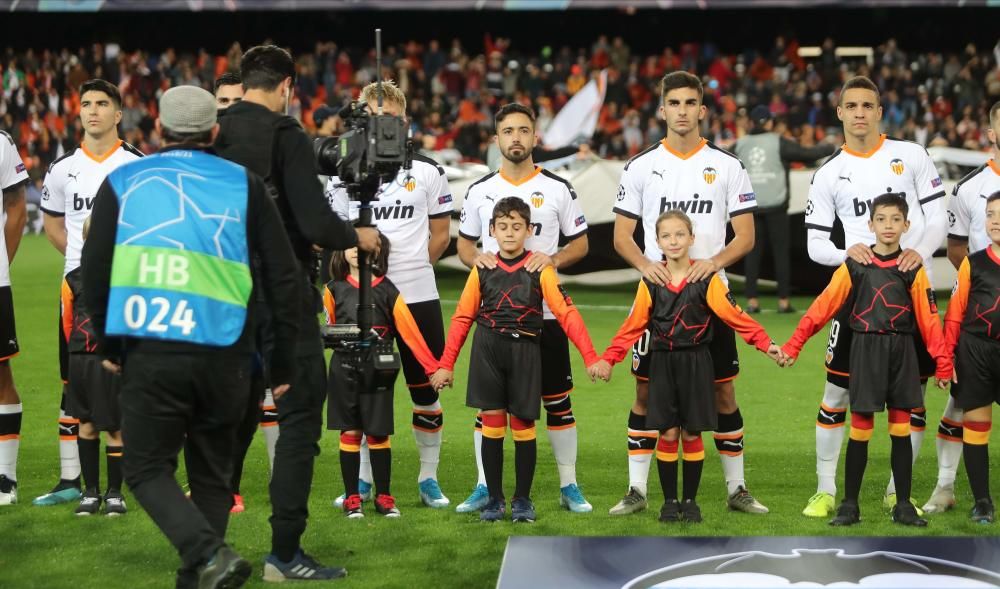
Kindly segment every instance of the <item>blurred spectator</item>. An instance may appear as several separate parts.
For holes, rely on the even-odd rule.
[[[986,149],[987,106],[1000,97],[1000,71],[997,67],[998,50],[969,45],[959,52],[910,51],[891,38],[877,45],[870,64],[861,59],[838,57],[833,39],[826,39],[817,58],[799,58],[796,38],[777,37],[770,50],[729,54],[710,43],[689,42],[651,54],[637,54],[621,36],[604,35],[576,46],[546,46],[537,52],[523,51],[513,39],[485,36],[479,47],[465,47],[456,39],[408,40],[385,48],[381,72],[397,81],[411,99],[410,122],[415,142],[424,148],[457,150],[465,161],[484,161],[492,132],[490,114],[505,102],[516,101],[534,107],[540,116],[539,130],[601,69],[608,68],[608,82],[598,130],[590,145],[603,157],[626,157],[664,135],[659,119],[656,85],[665,72],[683,68],[701,75],[706,87],[705,103],[710,111],[701,133],[727,147],[747,133],[746,108],[763,103],[776,115],[775,130],[808,146],[831,133],[830,141],[840,141],[835,109],[842,80],[857,73],[873,76],[883,93],[885,132],[924,144]],[[202,49],[169,48],[161,53],[109,44],[58,50],[5,50],[0,56],[0,129],[13,135],[27,167],[44,170],[54,158],[76,147],[80,140],[78,86],[85,80],[100,75],[119,84],[124,100],[121,134],[147,152],[160,144],[152,124],[157,115],[157,99],[169,86],[185,83],[211,89],[214,79],[225,72],[238,70],[242,49],[234,42],[224,54],[213,55]],[[357,96],[361,86],[374,79],[379,69],[372,51],[321,40],[297,61],[296,95],[288,112],[300,118],[309,131],[317,132],[316,110],[326,105],[336,109]]]

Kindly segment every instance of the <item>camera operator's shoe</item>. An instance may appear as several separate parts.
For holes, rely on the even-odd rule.
[[[72,502],[78,500],[82,494],[79,477],[71,480],[61,479],[50,492],[35,498],[32,502],[33,505],[40,506],[49,506]]]
[[[374,502],[377,513],[389,518],[399,518],[401,514],[399,510],[396,506],[395,500],[393,496],[388,494],[378,494]]]
[[[372,483],[362,480],[359,480],[358,489],[362,502],[371,501],[373,495],[372,491],[373,487]],[[333,506],[337,508],[342,508],[347,494],[342,494],[333,501]]]
[[[84,516],[95,515],[100,512],[101,502],[101,496],[95,491],[87,490],[82,496],[74,513],[78,516]]]
[[[836,527],[849,526],[860,523],[860,510],[857,502],[844,500],[839,507],[836,516],[828,524]]]
[[[450,500],[443,494],[437,481],[432,478],[428,478],[418,483],[419,491],[419,495],[422,502],[429,507],[438,509],[450,506]]]
[[[534,523],[536,519],[536,515],[534,506],[530,499],[526,497],[516,497],[512,499],[511,508],[512,523]]]
[[[477,485],[468,498],[456,507],[456,512],[461,513],[469,513],[482,510],[490,501],[488,490],[486,485]]]
[[[198,589],[236,589],[243,586],[252,573],[252,568],[249,562],[244,559],[227,546],[223,545],[218,549],[207,563],[198,569]]]
[[[574,513],[588,513],[592,511],[593,507],[584,497],[581,490],[577,484],[573,483],[560,489],[560,505]]]
[[[326,567],[307,554],[300,548],[293,559],[288,562],[281,562],[274,553],[267,555],[264,560],[263,580],[267,582],[283,582],[287,580],[313,580],[317,581],[337,579],[347,576],[347,569],[340,567]]]
[[[17,482],[4,475],[0,475],[0,506],[5,505],[12,505],[17,503]]]
[[[480,520],[486,522],[494,522],[502,520],[504,517],[506,509],[506,505],[504,499],[494,498],[490,498],[487,504],[481,509]]]

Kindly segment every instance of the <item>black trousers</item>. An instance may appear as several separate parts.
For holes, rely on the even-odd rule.
[[[758,297],[757,284],[760,273],[762,254],[768,239],[773,258],[777,285],[777,293],[780,298],[788,298],[790,291],[790,237],[788,213],[782,206],[778,208],[762,209],[754,214],[755,230],[755,246],[744,258],[746,278],[746,288],[745,293],[748,298]]]
[[[272,552],[284,561],[291,560],[299,547],[299,541],[305,529],[309,513],[307,505],[313,477],[314,462],[320,451],[319,443],[323,424],[323,405],[326,398],[326,367],[321,345],[317,336],[312,353],[303,353],[304,343],[300,341],[295,377],[288,392],[276,400],[280,433],[275,450],[274,466],[269,487],[272,507],[270,521],[272,529]]]
[[[123,465],[125,479],[139,503],[179,552],[182,562],[181,572],[190,571],[207,560],[223,543],[232,502],[230,481],[237,426],[246,409],[251,365],[249,355],[221,351],[195,354],[171,353],[158,354],[130,353],[124,367],[121,400],[123,437],[127,450]],[[186,498],[175,477],[178,454],[184,449],[191,499]]]

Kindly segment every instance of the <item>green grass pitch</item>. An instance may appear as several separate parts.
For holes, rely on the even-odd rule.
[[[316,470],[304,547],[323,562],[347,566],[351,575],[337,587],[485,587],[494,585],[507,537],[513,534],[584,536],[682,535],[995,535],[998,527],[973,525],[966,518],[971,499],[963,469],[956,484],[960,508],[931,518],[928,529],[917,531],[894,526],[879,506],[889,470],[885,418],[879,417],[862,494],[863,524],[848,530],[834,530],[824,522],[799,515],[815,488],[814,419],[823,388],[822,355],[826,331],[813,338],[795,367],[782,371],[754,349],[741,344],[742,372],[735,386],[746,424],[746,472],[752,493],[772,510],[766,517],[727,512],[720,463],[706,434],[706,465],[699,499],[706,521],[700,525],[661,525],[655,520],[661,498],[654,467],[650,477],[650,511],[616,519],[606,512],[622,495],[627,485],[625,421],[635,393],[627,364],[617,366],[611,384],[590,384],[577,353],[572,351],[576,386],[572,399],[579,428],[578,480],[595,511],[581,516],[558,509],[558,476],[542,423],[539,428],[539,459],[533,494],[539,518],[535,525],[481,524],[476,516],[420,507],[416,485],[418,461],[409,425],[410,402],[404,386],[397,385],[393,473],[393,489],[403,516],[396,520],[379,518],[372,508],[364,520],[348,520],[330,504],[341,491],[335,434],[326,432]],[[14,376],[25,406],[18,474],[20,504],[0,509],[0,586],[13,588],[172,587],[177,555],[127,491],[130,513],[120,519],[74,517],[71,505],[43,508],[30,505],[33,497],[48,491],[58,476],[57,419],[60,387],[54,331],[62,259],[43,237],[25,237],[12,271],[21,355],[12,361]],[[439,479],[453,506],[464,499],[476,481],[471,434],[475,411],[464,406],[468,345],[457,367],[455,388],[444,391],[445,427]],[[266,452],[259,436],[250,451],[243,487],[247,511],[231,519],[228,541],[256,566],[249,586],[260,586],[261,559],[270,547]],[[585,319],[597,349],[602,350],[623,320],[634,293],[633,284],[601,288],[567,287]],[[947,393],[932,388],[928,395],[928,428],[914,476],[914,500],[921,504],[931,492],[936,475],[934,436]],[[438,279],[446,315],[450,315],[465,278],[461,273],[441,271]],[[800,315],[764,314],[758,317],[777,342],[789,337]],[[508,440],[506,482],[513,485],[511,444]],[[793,303],[802,312],[810,301],[800,296]],[[764,299],[764,308],[775,308],[774,299]],[[1000,468],[994,455],[993,473]]]

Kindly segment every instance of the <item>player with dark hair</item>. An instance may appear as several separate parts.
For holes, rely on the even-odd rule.
[[[242,100],[243,94],[243,88],[242,81],[238,73],[232,72],[225,72],[215,80],[213,93],[216,99],[216,103],[219,109],[225,109],[234,104]]]
[[[63,289],[67,288],[64,278],[79,266],[83,242],[82,229],[84,221],[90,214],[99,187],[107,175],[122,164],[128,163],[144,156],[139,150],[119,138],[117,127],[122,115],[122,100],[118,88],[105,80],[95,79],[82,83],[80,90],[81,108],[79,116],[85,133],[80,147],[55,160],[49,167],[44,180],[41,203],[46,237],[65,258]],[[80,484],[81,460],[98,461],[99,441],[79,438],[79,420],[68,411],[65,386],[69,379],[69,358],[66,335],[63,330],[65,310],[60,306],[58,337],[61,376],[64,384],[58,424],[61,479],[50,492],[33,500],[34,505],[53,505],[78,499],[81,495]],[[105,447],[109,471],[119,468],[122,452],[122,445],[112,444]]]
[[[891,441],[891,468],[896,486],[897,500],[892,511],[892,520],[899,524],[922,527],[927,525],[910,500],[913,454],[910,438],[910,411],[923,403],[920,371],[913,334],[919,330],[928,352],[935,359],[937,386],[947,388],[953,371],[950,351],[946,350],[933,291],[924,268],[919,266],[902,271],[903,253],[899,242],[910,226],[906,198],[893,192],[875,197],[870,203],[869,230],[877,239],[870,249],[872,258],[866,265],[849,258],[835,272],[829,285],[809,308],[782,351],[795,361],[806,341],[846,307],[850,312],[845,328],[853,332],[849,363],[850,370],[849,387],[851,418],[850,436],[845,463],[844,499],[830,523],[835,526],[850,526],[860,522],[859,494],[868,456],[868,445],[873,429],[873,414],[888,409],[889,432]]]
[[[690,217],[681,210],[674,209],[663,212],[655,223],[656,241],[672,277],[666,286],[656,285],[643,278],[640,283],[629,315],[596,366],[610,372],[611,365],[622,361],[635,342],[648,330],[652,336],[649,376],[650,390],[645,427],[659,431],[657,466],[664,499],[659,518],[664,523],[682,521],[697,523],[703,520],[696,500],[704,461],[704,449],[701,432],[717,430],[717,414],[713,389],[714,367],[709,348],[713,336],[713,315],[738,332],[744,340],[780,364],[784,357],[764,329],[738,306],[728,289],[716,273],[707,281],[689,282],[684,278],[686,269],[693,263],[688,251],[696,239]],[[677,501],[679,448],[683,450],[683,501]],[[591,376],[603,376],[598,369]]]
[[[492,270],[497,267],[499,245],[489,232],[494,207],[501,198],[516,196],[530,207],[533,232],[528,237],[527,248],[531,252],[525,263],[527,271],[536,272],[550,265],[556,270],[570,266],[584,257],[589,249],[586,220],[572,185],[564,179],[536,165],[531,154],[536,141],[535,115],[531,108],[512,102],[500,108],[495,117],[496,138],[501,154],[501,168],[470,186],[462,209],[457,248],[459,257],[466,266]],[[593,511],[578,484],[576,471],[578,435],[571,403],[573,384],[567,335],[543,301],[544,318],[540,341],[542,353],[542,401],[546,414],[546,427],[558,470],[560,490],[560,504],[576,514]],[[455,509],[459,512],[471,512],[482,508],[489,501],[484,466],[477,460],[479,478],[475,488],[468,498]],[[482,419],[477,416],[474,434],[477,458],[484,434]],[[565,239],[565,246],[560,249],[561,238]],[[477,249],[478,241],[482,241],[482,250]]]
[[[614,247],[622,258],[654,285],[665,286],[673,279],[657,246],[655,223],[662,211],[677,209],[687,212],[699,237],[689,252],[694,262],[686,271],[687,282],[699,282],[718,274],[725,284],[724,269],[746,255],[753,247],[756,198],[747,173],[739,159],[701,136],[700,126],[708,111],[703,102],[704,89],[698,77],[680,70],[664,75],[660,85],[661,95],[660,116],[667,122],[667,138],[645,149],[629,161],[623,171],[615,203]],[[714,441],[721,458],[730,509],[759,514],[769,511],[747,489],[743,461],[743,418],[736,400],[733,382],[740,371],[734,330],[714,318],[714,336],[711,344],[718,415]],[[650,336],[647,332],[633,347],[632,371],[636,379],[636,398],[628,418],[629,489],[623,499],[609,510],[612,515],[625,515],[645,509],[647,483],[658,432],[645,426],[647,410]],[[644,231],[644,248],[638,247],[633,235],[640,220]],[[732,226],[734,238],[726,244],[727,224]]]
[[[549,264],[536,271],[527,268],[531,253],[524,248],[532,229],[532,216],[529,204],[517,196],[501,198],[494,208],[489,223],[490,236],[496,241],[498,254],[493,268],[473,266],[452,320],[440,368],[431,380],[436,389],[452,384],[454,365],[473,322],[477,323],[470,360],[466,405],[481,410],[483,435],[481,457],[486,477],[489,501],[481,510],[480,520],[494,522],[504,518],[506,504],[502,481],[503,463],[503,444],[509,415],[515,446],[516,488],[510,505],[513,522],[534,522],[536,517],[530,494],[536,462],[535,421],[539,418],[542,393],[544,352],[540,349],[544,325],[542,304],[544,300],[567,336],[578,348],[588,368],[599,360],[580,315],[560,285],[554,268]]]
[[[922,264],[931,281],[931,258],[944,240],[947,230],[943,183],[927,151],[918,144],[889,137],[879,132],[882,110],[878,88],[867,78],[859,76],[845,81],[836,112],[843,124],[845,144],[815,172],[810,186],[805,221],[809,258],[820,264],[839,267],[847,257],[862,265],[875,263],[870,244],[876,241],[870,228],[871,196],[890,192],[904,195],[908,205],[910,229],[902,236],[899,269],[907,273]],[[827,379],[816,423],[817,491],[809,500],[802,514],[812,517],[828,517],[835,507],[836,473],[847,415],[850,347],[853,330],[847,328],[851,306],[847,304],[831,322],[826,355]],[[926,412],[922,405],[913,406],[911,413],[911,438],[915,460],[922,442],[926,423]],[[934,373],[934,362],[924,351],[925,345],[919,341],[916,345],[922,378],[926,378]],[[953,449],[938,448],[939,464],[958,461],[961,444],[953,444]],[[844,227],[843,249],[832,241],[832,231],[837,218]],[[891,508],[896,501],[894,483],[890,478],[884,499],[884,507]],[[945,410],[945,421],[955,417],[953,411]]]

